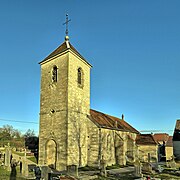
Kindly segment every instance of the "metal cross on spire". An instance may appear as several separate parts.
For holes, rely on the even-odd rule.
[[[68,24],[71,20],[72,19],[68,19],[68,14],[66,14],[66,22],[62,24],[65,25],[66,25],[66,31],[65,32],[67,37],[68,35]]]

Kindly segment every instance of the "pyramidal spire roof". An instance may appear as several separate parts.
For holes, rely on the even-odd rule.
[[[69,41],[69,37],[67,36],[65,37],[65,41],[57,48],[42,61],[38,64],[41,64],[49,59],[50,59],[57,56],[62,53],[68,50],[71,50],[73,52],[82,59],[89,65],[92,67],[92,65],[86,61],[86,59],[75,49]]]

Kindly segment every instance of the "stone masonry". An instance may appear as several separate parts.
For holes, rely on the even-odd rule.
[[[46,58],[40,62],[41,68],[41,81],[40,114],[39,151],[39,165],[46,166],[60,170],[67,170],[69,166],[99,166],[103,156],[108,165],[117,164],[124,165],[129,161],[134,162],[136,156],[137,156],[135,143],[136,137],[139,132],[122,119],[110,116],[90,109],[90,72],[91,66],[77,51],[69,42],[69,37],[66,36],[64,44],[62,44]]]

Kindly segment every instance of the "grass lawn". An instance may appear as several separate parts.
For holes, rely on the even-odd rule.
[[[6,180],[9,180],[10,174],[10,172],[6,171],[3,166],[0,166],[0,179],[4,180],[8,179]]]
[[[0,180],[9,180],[11,176],[11,171],[7,171],[3,166],[0,166]],[[17,173],[19,172],[19,167],[16,168],[17,172],[16,179],[21,180],[25,180],[25,178],[22,178],[20,174],[21,173]]]
[[[32,162],[37,163],[37,161],[35,157],[33,156],[29,157],[26,158],[32,161]]]
[[[24,152],[21,152],[13,151],[14,154],[16,154],[20,156],[24,156]]]

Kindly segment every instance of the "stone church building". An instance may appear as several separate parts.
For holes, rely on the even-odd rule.
[[[47,165],[57,169],[58,170],[66,170],[68,166],[75,165],[79,167],[86,166],[98,166],[102,159],[106,161],[107,165],[111,165],[115,164],[126,165],[127,162],[133,162],[138,155],[138,152],[136,142],[136,136],[140,133],[125,121],[123,116],[120,118],[115,117],[90,109],[90,71],[92,66],[87,61],[71,44],[67,35],[64,42],[46,58],[40,62],[41,68],[41,83],[40,116],[39,149],[39,165]]]

